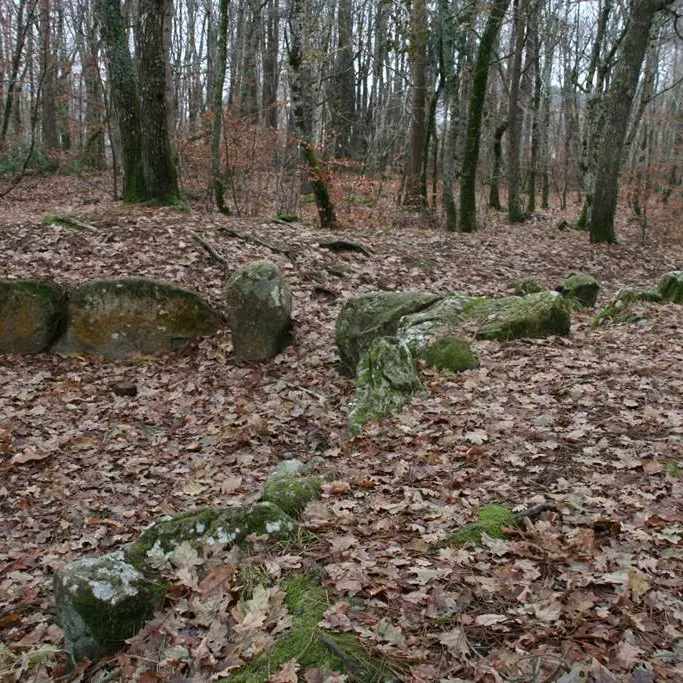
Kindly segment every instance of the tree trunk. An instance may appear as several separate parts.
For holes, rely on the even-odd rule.
[[[265,34],[266,42],[263,58],[263,80],[262,103],[265,113],[265,121],[268,126],[276,129],[278,122],[278,106],[277,102],[278,80],[278,55],[279,33],[279,5],[277,0],[268,0],[267,8],[267,29]]]
[[[493,165],[490,183],[489,202],[489,206],[497,211],[502,211],[502,206],[500,200],[500,194],[499,189],[502,166],[502,138],[510,122],[506,120],[496,127],[494,132],[493,155]]]
[[[334,104],[332,115],[332,123],[336,137],[335,156],[342,157],[348,157],[353,156],[353,149],[352,138],[355,108],[355,75],[354,71],[352,39],[353,20],[351,0],[339,0],[338,7],[337,31],[338,37],[336,56],[335,77],[330,81],[334,90],[334,95],[331,99]]]
[[[422,173],[423,153],[426,119],[427,59],[427,42],[428,34],[426,4],[426,0],[413,0],[411,16],[411,36],[410,53],[412,68],[412,93],[411,116],[410,153],[406,185],[406,190],[403,202],[406,206],[424,207],[426,200],[421,183]]]
[[[223,93],[225,74],[227,66],[227,52],[228,12],[229,0],[219,0],[218,19],[218,25],[216,29],[215,70],[215,81],[213,85],[212,122],[212,134],[211,155],[214,196],[217,209],[222,213],[229,214],[229,209],[225,204],[223,183],[221,178],[220,165],[220,145],[222,125]]]
[[[611,243],[615,242],[614,220],[618,196],[618,179],[624,143],[628,127],[629,117],[635,95],[643,59],[647,49],[651,25],[654,17],[657,12],[670,4],[674,0],[633,0],[630,7],[626,34],[622,44],[621,57],[616,67],[606,99],[604,128],[598,158],[594,199],[590,221],[590,241],[596,243],[604,242]]]
[[[165,204],[176,202],[179,198],[179,193],[176,170],[173,161],[169,135],[169,119],[167,89],[168,45],[165,34],[168,5],[167,0],[139,0],[139,12],[135,37],[136,53],[138,61],[140,96],[140,116],[141,130],[145,132],[142,138],[142,159],[148,199]]]
[[[312,112],[307,112],[304,102],[304,88],[302,83],[304,34],[306,30],[304,0],[292,0],[289,21],[289,34],[287,44],[288,58],[290,69],[290,86],[293,117],[299,140],[299,145],[308,167],[309,176],[317,206],[321,228],[328,229],[336,227],[336,215],[332,201],[329,195],[328,180],[314,148],[312,138]]]
[[[59,139],[57,123],[57,111],[55,95],[55,71],[54,56],[52,46],[51,15],[51,7],[50,0],[40,0],[40,52],[41,74],[42,136],[45,147],[49,150],[59,150]]]
[[[523,222],[524,214],[520,198],[520,159],[522,128],[522,114],[520,104],[520,83],[522,72],[522,61],[525,38],[525,19],[526,3],[522,0],[514,0],[514,26],[515,36],[510,88],[507,173],[508,179],[508,218],[510,222]]]
[[[123,169],[123,201],[132,203],[148,200],[147,188],[143,172],[141,123],[137,89],[137,80],[128,45],[128,38],[121,13],[120,0],[99,0],[97,6],[103,41],[107,60],[112,102],[117,114],[120,132]]]
[[[476,177],[480,146],[481,126],[488,79],[489,68],[497,37],[509,4],[509,0],[493,0],[479,46],[474,67],[474,78],[470,100],[467,123],[467,127],[461,177],[460,206],[460,231],[471,232],[476,229]]]

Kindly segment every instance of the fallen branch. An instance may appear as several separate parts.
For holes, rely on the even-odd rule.
[[[217,228],[218,232],[244,241],[262,246],[276,253],[284,255],[293,261],[296,255],[296,250],[285,248],[251,234],[221,227]]]
[[[334,241],[322,242],[318,242],[318,247],[326,249],[336,252],[345,251],[353,251],[361,253],[369,257],[373,255],[373,252],[369,249],[361,244],[344,240],[332,240]]]
[[[218,250],[196,232],[193,230],[187,230],[186,233],[192,241],[196,243],[204,249],[210,256],[227,270],[229,270],[229,266],[227,261],[218,251]]]
[[[42,221],[42,225],[53,225],[66,228],[86,231],[95,234],[101,234],[101,231],[96,227],[90,224],[84,222],[72,216],[65,215],[59,216],[60,215],[47,214]]]

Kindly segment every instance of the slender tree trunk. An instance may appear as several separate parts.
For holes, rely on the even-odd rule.
[[[536,209],[536,193],[539,158],[541,142],[540,138],[541,118],[542,114],[540,110],[542,85],[542,77],[540,65],[539,37],[537,8],[532,8],[529,24],[529,61],[533,66],[533,74],[534,78],[531,113],[532,119],[530,162],[528,185],[528,197],[527,210],[531,215]]]
[[[278,75],[279,16],[279,5],[277,0],[268,0],[267,9],[267,18],[266,43],[263,58],[263,82],[262,101],[265,114],[265,120],[267,125],[273,128],[277,128],[278,120],[277,93],[279,80]]]
[[[604,129],[598,157],[595,192],[590,223],[590,241],[596,243],[604,242],[611,243],[615,242],[614,220],[618,196],[618,178],[629,119],[644,56],[647,49],[651,25],[657,12],[672,3],[673,0],[633,0],[630,7],[627,29],[622,46],[621,57],[616,67],[606,99]]]
[[[48,150],[59,150],[59,139],[57,123],[57,110],[55,96],[55,72],[54,55],[52,45],[51,14],[51,5],[50,0],[40,0],[40,55],[42,88],[41,86],[42,131],[43,143]]]
[[[120,0],[98,0],[97,9],[107,61],[111,93],[111,99],[117,115],[120,133],[123,170],[123,201],[133,203],[147,200],[149,196],[143,172],[141,122],[137,86],[137,79],[128,45],[128,38],[121,13]]]
[[[218,13],[218,25],[215,33],[217,42],[215,52],[215,80],[212,91],[213,95],[212,112],[213,116],[211,153],[214,196],[217,209],[222,213],[230,213],[225,203],[224,196],[224,186],[221,178],[220,163],[220,146],[223,110],[223,92],[225,75],[227,64],[228,6],[230,0],[219,0]]]
[[[489,202],[489,206],[497,211],[502,211],[502,206],[500,200],[500,194],[499,189],[502,172],[502,138],[510,122],[507,119],[497,126],[494,132],[493,153],[493,165],[490,183]]]
[[[353,21],[351,0],[339,0],[337,12],[337,29],[338,39],[336,55],[335,76],[330,82],[334,90],[334,95],[331,99],[334,104],[332,115],[332,122],[336,138],[335,155],[339,157],[348,157],[353,156],[353,149],[352,138],[356,105],[354,62],[352,40]]]
[[[426,7],[426,0],[413,0],[411,16],[411,38],[410,53],[412,68],[412,93],[411,118],[410,153],[405,195],[403,203],[407,206],[424,207],[426,200],[422,185],[422,171],[426,116],[427,62],[427,42],[428,34]]]
[[[508,218],[510,222],[521,222],[525,219],[520,196],[520,160],[522,129],[522,114],[520,104],[520,83],[522,72],[522,61],[525,38],[525,20],[526,2],[522,0],[514,0],[514,24],[515,36],[510,88],[507,173],[508,181]]]
[[[138,59],[139,83],[141,100],[140,115],[141,128],[144,133],[142,137],[142,155],[144,174],[149,198],[165,205],[179,200],[179,191],[176,170],[173,161],[169,135],[169,119],[167,89],[168,42],[165,38],[168,4],[167,0],[139,0],[139,13],[135,38],[136,52]]]
[[[509,4],[509,0],[493,0],[481,39],[474,67],[474,77],[468,113],[466,137],[461,176],[460,205],[460,231],[471,232],[476,229],[476,178],[480,147],[481,129],[490,63],[499,31]]]
[[[299,145],[308,167],[309,176],[317,206],[321,228],[328,229],[336,227],[336,213],[329,193],[327,177],[313,145],[312,137],[311,112],[307,112],[304,102],[304,90],[302,79],[304,68],[303,44],[306,29],[304,0],[292,0],[289,22],[288,57],[290,69],[290,87],[292,103],[293,117],[299,139]]]

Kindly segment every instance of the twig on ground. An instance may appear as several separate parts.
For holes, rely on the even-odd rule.
[[[262,239],[251,234],[238,231],[222,227],[221,227],[216,230],[222,234],[224,234],[248,242],[262,246],[276,253],[281,254],[293,261],[296,255],[295,250],[279,246],[267,240]]]
[[[213,259],[223,266],[227,272],[229,269],[229,265],[226,259],[218,252],[219,251],[194,230],[187,230],[186,233],[190,238],[194,242],[201,246]]]

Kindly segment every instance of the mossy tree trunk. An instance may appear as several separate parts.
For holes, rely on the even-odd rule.
[[[489,206],[497,211],[502,211],[502,206],[500,200],[500,194],[499,189],[502,172],[502,138],[510,123],[506,120],[497,126],[494,132],[493,153],[493,162],[490,182],[489,199]]]
[[[614,223],[618,194],[618,178],[632,104],[635,96],[643,60],[647,49],[652,22],[657,12],[672,4],[673,0],[633,0],[630,7],[626,33],[622,44],[621,57],[616,67],[606,98],[604,127],[598,157],[594,199],[589,224],[591,242],[598,243],[603,242],[612,243],[616,241]]]
[[[514,0],[514,49],[512,61],[509,106],[508,153],[507,163],[508,179],[508,221],[513,222],[521,222],[525,219],[520,196],[521,175],[520,166],[521,142],[523,121],[523,117],[520,104],[520,91],[522,72],[522,61],[525,39],[525,16],[527,4],[525,0]]]
[[[329,192],[326,174],[313,145],[310,118],[304,104],[304,87],[302,82],[303,46],[305,27],[305,0],[292,0],[288,25],[287,48],[290,71],[289,75],[293,117],[299,140],[299,145],[308,167],[310,180],[318,211],[321,228],[327,229],[336,227],[336,213]]]
[[[143,170],[140,108],[138,98],[137,79],[128,44],[128,38],[121,13],[120,0],[98,0],[97,10],[106,57],[111,91],[111,99],[117,115],[120,133],[123,170],[123,202],[133,203],[148,200],[148,194]]]
[[[221,178],[220,163],[220,143],[222,127],[223,92],[225,73],[227,65],[227,49],[228,15],[229,0],[220,0],[218,12],[218,24],[216,32],[215,71],[215,79],[213,89],[212,113],[213,117],[212,126],[212,142],[211,147],[213,187],[216,206],[221,213],[229,214],[229,209],[225,204],[223,183]]]
[[[474,77],[468,113],[467,128],[461,175],[460,206],[460,231],[471,232],[476,229],[476,176],[480,148],[481,126],[488,80],[489,67],[499,31],[509,4],[509,0],[493,0],[480,42],[474,67]]]
[[[165,204],[176,202],[179,198],[179,192],[177,174],[173,160],[169,134],[169,119],[167,86],[168,66],[168,42],[165,38],[165,28],[169,19],[168,14],[173,5],[165,0],[139,0],[138,18],[135,35],[136,56],[139,74],[140,106],[140,119],[142,134],[142,159],[148,199]]]

